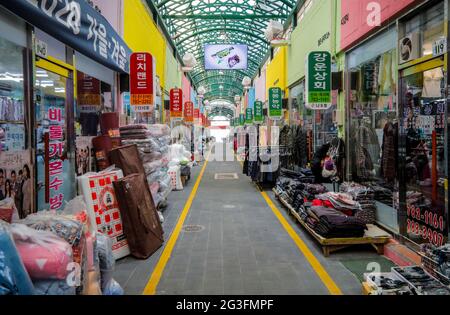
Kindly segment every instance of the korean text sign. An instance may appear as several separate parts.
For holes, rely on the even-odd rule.
[[[248,124],[253,124],[253,109],[251,108],[247,108],[246,111],[245,123]]]
[[[141,52],[139,53],[132,53],[130,61],[130,103],[136,112],[150,112],[154,103],[155,84],[154,75],[155,64],[152,55],[148,53]]]
[[[175,88],[170,90],[170,116],[173,120],[173,118],[178,119],[183,117],[183,94],[182,90],[178,88]]]
[[[282,92],[281,88],[275,87],[273,87],[269,89],[269,117],[272,119],[280,119],[282,116]]]
[[[254,106],[254,121],[257,122],[263,122],[264,120],[263,103],[260,101],[255,101]]]
[[[96,61],[113,70],[124,73],[129,72],[129,59],[131,51],[124,41],[121,37],[101,14],[92,7],[84,0],[18,0],[0,0],[0,4],[35,26],[46,31],[50,35]]]
[[[194,106],[193,102],[187,101],[189,102],[185,102],[184,109],[184,121],[187,123],[193,123],[194,121]]]
[[[331,53],[324,51],[314,51],[309,54],[307,58],[306,95],[306,107],[313,110],[325,110],[330,108],[332,104],[331,77]]]
[[[99,112],[101,105],[101,96],[100,81],[97,79],[88,75],[78,71],[77,74],[78,101],[80,112],[86,112],[84,113],[93,112]]]

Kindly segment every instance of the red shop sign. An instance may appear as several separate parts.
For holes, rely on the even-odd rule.
[[[198,108],[194,109],[194,117],[195,119],[199,119],[200,117],[200,110],[201,109]]]
[[[183,105],[182,107],[183,101],[183,97],[182,90],[178,88],[174,88],[176,89],[171,89],[170,94],[170,109],[171,115],[170,113],[171,118],[182,118],[183,116]]]
[[[152,55],[148,53],[141,52],[139,53],[133,53],[130,58],[130,103],[136,112],[149,112],[154,104],[154,93],[155,89],[154,84],[154,66],[155,66]]]
[[[187,123],[192,123],[194,120],[194,106],[193,102],[187,101],[189,102],[185,102],[184,109],[184,121]]]

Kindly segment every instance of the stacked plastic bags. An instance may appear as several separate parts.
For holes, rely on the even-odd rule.
[[[95,232],[89,223],[82,198],[77,197],[67,205],[65,210],[59,214],[48,211],[43,211],[29,216],[12,224],[0,221],[0,295],[73,295],[77,294],[88,295],[98,294],[111,295],[122,295],[123,291],[119,284],[112,279],[115,261],[113,256],[111,240],[105,235]]]
[[[166,203],[167,198],[172,190],[171,179],[168,173],[169,151],[169,145],[171,141],[170,136],[170,129],[167,125],[161,124],[148,125],[141,124],[137,125],[129,125],[120,128],[123,145],[135,144],[137,145],[145,170],[155,204],[161,208],[161,205]]]

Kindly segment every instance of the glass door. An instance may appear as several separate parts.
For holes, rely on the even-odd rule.
[[[401,73],[400,92],[400,157],[400,170],[402,174],[400,192],[400,209],[399,218],[402,235],[418,244],[425,243],[431,243],[438,246],[444,244],[448,234],[445,200],[446,164],[445,142],[446,106],[444,68],[441,61],[437,60],[405,70]]]
[[[35,113],[37,192],[37,200],[38,210],[63,210],[65,202],[73,198],[76,192],[75,179],[75,168],[72,150],[73,135],[71,125],[73,126],[73,119],[71,114],[73,110],[73,84],[72,73],[66,69],[40,60],[36,72],[36,100]]]

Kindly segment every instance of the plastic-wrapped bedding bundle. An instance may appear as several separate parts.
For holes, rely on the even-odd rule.
[[[10,225],[0,220],[0,295],[31,295],[35,294],[34,287],[16,248],[10,229]]]
[[[130,253],[126,237],[124,233],[122,221],[116,196],[113,185],[113,182],[123,177],[123,172],[120,170],[107,170],[100,173],[94,173],[86,174],[78,178],[78,183],[87,205],[87,213],[92,225],[95,226],[98,232],[107,234],[113,240],[113,252],[116,260],[126,256]]]
[[[161,169],[162,165],[162,161],[161,160],[157,160],[152,162],[144,164],[145,174],[147,175],[152,173],[160,169]]]
[[[11,227],[11,232],[15,241],[17,249],[28,273],[33,280],[65,280],[69,272],[69,264],[73,262],[72,248],[68,243],[51,232],[34,230],[22,224],[13,224]]]
[[[110,238],[100,233],[97,234],[96,255],[98,258],[99,263],[101,284],[101,289],[104,295],[123,295],[123,290],[117,282],[113,278],[113,274],[115,266],[115,261],[114,256],[112,252],[112,242]]]
[[[148,130],[149,130],[152,136],[158,138],[158,137],[169,136],[170,134],[170,128],[168,125],[162,124],[154,124],[148,126]]]

